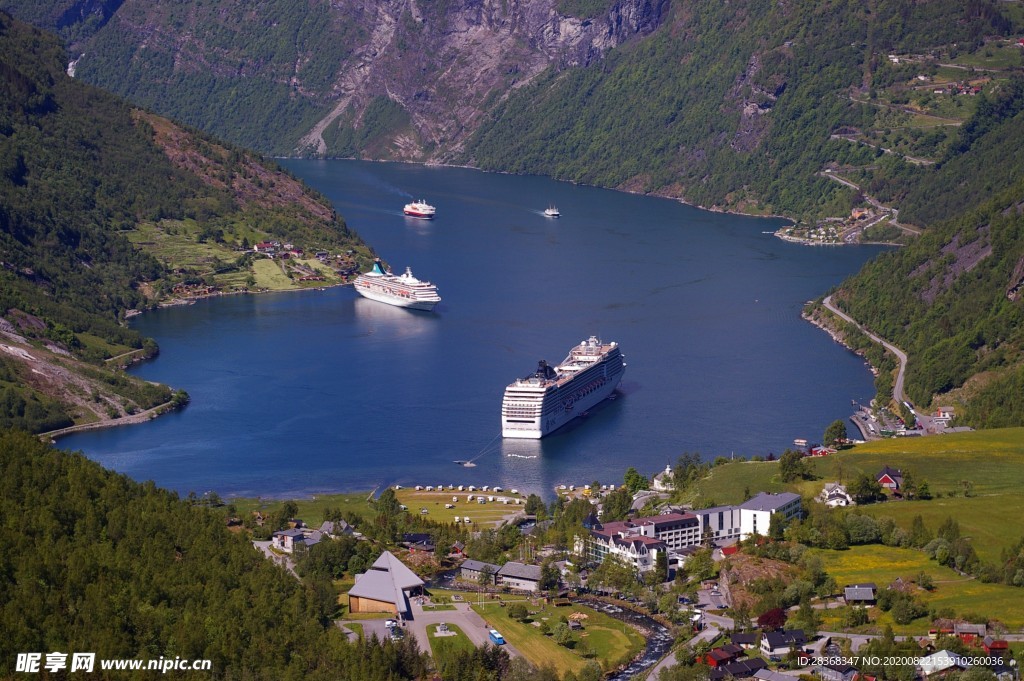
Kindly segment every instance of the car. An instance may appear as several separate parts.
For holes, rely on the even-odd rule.
[[[397,626],[397,622],[394,620],[389,619],[385,621],[385,627],[389,630],[393,629]]]
[[[424,508],[421,508],[420,510],[420,514],[427,514],[429,513],[428,509]]]

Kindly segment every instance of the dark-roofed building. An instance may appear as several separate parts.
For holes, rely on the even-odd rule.
[[[335,537],[343,535],[351,535],[354,533],[354,529],[344,520],[339,520],[335,521],[324,521],[321,526],[319,531],[324,534],[331,537]]]
[[[731,636],[731,642],[745,649],[752,649],[758,647],[759,643],[760,635],[758,632],[748,632],[744,633],[733,633]]]
[[[749,678],[755,675],[759,670],[766,669],[767,665],[763,659],[758,657],[750,659],[735,661],[710,670],[709,677],[710,681],[720,681],[729,677],[736,678]]]
[[[901,470],[884,466],[882,470],[876,475],[876,480],[882,487],[895,492],[901,488],[903,483],[903,478]]]
[[[767,669],[760,669],[752,677],[761,681],[795,681],[794,677],[789,675]]]
[[[844,587],[844,600],[849,605],[872,605],[876,602],[877,586],[873,583],[858,584],[848,585]]]
[[[713,668],[720,667],[735,661],[740,657],[745,655],[743,648],[735,644],[728,644],[711,649],[705,656],[702,661],[709,666]]]
[[[540,566],[531,565],[510,561],[501,567],[496,574],[496,585],[504,586],[514,590],[533,592],[538,591],[542,571]]]
[[[462,563],[460,571],[460,578],[464,581],[471,582],[475,584],[479,584],[481,579],[481,575],[485,573],[488,575],[487,584],[495,584],[495,576],[500,568],[498,565],[470,559]]]
[[[793,649],[800,651],[806,642],[806,638],[802,630],[795,629],[793,630],[787,630],[762,633],[760,650],[765,656],[781,658],[786,655]]]
[[[356,575],[356,582],[348,592],[350,612],[355,613],[378,612],[390,612],[405,618],[410,611],[408,595],[419,593],[425,583],[390,552],[384,551],[366,572]]]

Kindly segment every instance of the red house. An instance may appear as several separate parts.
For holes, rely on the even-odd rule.
[[[876,476],[876,480],[882,487],[895,492],[899,490],[903,482],[903,478],[901,470],[895,469],[885,466]]]
[[[702,661],[709,666],[714,668],[728,664],[736,660],[745,654],[741,646],[734,644],[728,644],[714,648],[705,655]]]
[[[1006,640],[996,639],[990,636],[986,636],[983,640],[982,645],[987,656],[997,656],[1003,658],[1009,657],[1010,652],[1008,643]]]

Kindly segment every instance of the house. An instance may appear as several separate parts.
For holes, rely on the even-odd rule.
[[[540,590],[539,582],[541,581],[541,566],[531,565],[510,561],[501,567],[496,574],[496,585],[504,586],[514,590],[536,592]]]
[[[955,409],[952,407],[939,407],[935,413],[935,418],[948,421],[955,417]]]
[[[823,457],[833,455],[838,451],[834,448],[832,448],[821,445],[815,445],[809,449],[808,455],[812,457]]]
[[[774,657],[780,659],[795,649],[799,651],[806,642],[806,638],[802,630],[793,629],[795,630],[787,630],[768,632],[763,633],[761,639],[760,649],[763,654],[770,658]]]
[[[794,677],[789,675],[767,669],[759,669],[752,677],[761,681],[794,681]]]
[[[983,647],[987,656],[994,657],[1007,658],[1010,652],[1007,640],[997,639],[991,636],[985,636],[982,642]]]
[[[822,491],[817,497],[818,501],[830,507],[844,507],[852,505],[855,503],[852,497],[848,492],[845,486],[837,482],[831,482],[825,484]]]
[[[883,488],[888,489],[894,492],[899,490],[902,486],[903,478],[901,470],[895,469],[885,466],[876,476],[876,480]]]
[[[799,515],[801,508],[801,496],[792,492],[774,493],[762,492],[739,505],[741,514],[740,539],[745,539],[755,534],[764,536],[768,535],[771,517],[778,514],[783,520],[787,521]]]
[[[954,623],[954,635],[961,639],[965,643],[970,645],[976,640],[981,640],[985,638],[987,634],[987,628],[985,624]]]
[[[968,668],[970,664],[968,659],[954,652],[946,649],[918,659],[917,666],[923,678],[941,678],[952,672],[960,671]]]
[[[667,465],[664,471],[653,476],[652,479],[652,486],[655,492],[668,492],[674,490],[674,475],[670,465]]]
[[[343,535],[350,535],[354,534],[354,530],[351,525],[344,520],[338,520],[334,521],[324,521],[319,529],[321,533],[330,537],[337,537]]]
[[[848,585],[844,587],[844,599],[847,605],[875,605],[877,593],[877,586],[873,583],[863,583],[859,584]]]
[[[457,541],[452,544],[451,550],[451,555],[456,555],[460,556],[464,555],[465,548],[465,544],[461,541]]]
[[[710,670],[709,677],[710,681],[720,681],[730,678],[749,678],[754,676],[759,671],[767,668],[766,662],[758,657],[745,660],[738,660]]]
[[[500,568],[498,565],[474,560],[470,559],[463,562],[460,571],[460,579],[464,581],[479,584],[481,579],[481,575],[485,573],[489,576],[485,581],[489,584],[495,584],[495,576]]]
[[[709,666],[713,668],[724,666],[735,661],[740,657],[745,656],[744,650],[741,646],[734,644],[728,644],[711,649],[703,658],[702,661]]]
[[[823,681],[853,681],[860,671],[851,665],[843,663],[829,663],[831,664],[818,665],[815,669],[819,677]]]
[[[758,647],[759,637],[759,632],[748,632],[746,633],[733,633],[731,636],[732,643],[738,645],[744,649],[748,650]]]
[[[389,612],[401,617],[407,617],[410,610],[408,599],[410,595],[421,593],[424,582],[388,551],[384,551],[366,572],[356,575],[355,585],[348,592],[350,613]]]
[[[260,242],[254,245],[254,251],[258,253],[262,253],[273,254],[276,248],[274,243],[270,242]]]
[[[304,534],[301,529],[295,528],[277,531],[273,533],[271,539],[273,547],[289,554],[294,552],[297,544],[303,543],[304,538]]]

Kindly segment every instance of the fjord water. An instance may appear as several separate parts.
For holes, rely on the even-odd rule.
[[[706,212],[671,201],[555,182],[544,178],[488,174],[465,169],[343,161],[288,161],[286,166],[328,197],[347,221],[398,272],[411,265],[416,276],[436,282],[443,300],[434,314],[412,312],[359,298],[350,287],[295,293],[229,296],[147,313],[134,324],[161,344],[161,356],[134,369],[139,376],[186,389],[194,400],[185,410],[142,425],[77,434],[59,441],[114,469],[176,490],[284,497],[318,492],[369,489],[381,484],[499,484],[548,494],[557,483],[620,482],[628,465],[650,475],[686,452],[700,452],[705,458],[778,454],[797,438],[816,440],[832,420],[849,416],[851,399],[866,401],[873,395],[873,378],[863,361],[799,318],[804,302],[825,292],[880,251],[875,247],[811,248],[784,242],[770,235],[782,222]],[[592,334],[620,343],[628,365],[620,396],[540,442],[500,439],[500,400],[506,383],[532,372],[538,359],[560,362],[570,347]],[[421,196],[438,208],[433,222],[402,217],[402,204]],[[562,211],[560,220],[542,216],[552,202]],[[476,467],[457,466],[452,461],[473,459]]]

